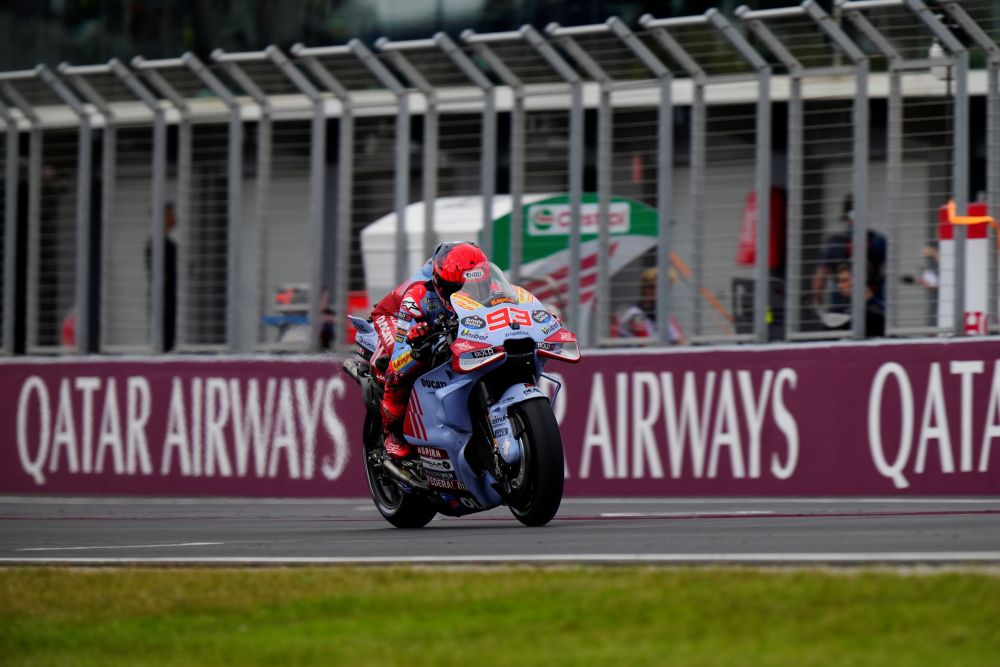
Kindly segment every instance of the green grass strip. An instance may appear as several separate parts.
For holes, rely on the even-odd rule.
[[[375,665],[482,665],[490,667],[540,665],[784,665],[803,667],[814,665],[1000,665],[1000,579],[995,572],[840,570],[765,570],[745,568],[535,567],[461,568],[438,570],[420,568],[80,569],[46,567],[0,569],[0,665]]]

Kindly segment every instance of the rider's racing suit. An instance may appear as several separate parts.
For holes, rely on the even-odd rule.
[[[448,314],[431,283],[431,265],[428,261],[416,274],[393,290],[376,305],[372,312],[372,320],[379,339],[379,345],[373,357],[377,380],[384,380],[385,391],[381,407],[385,432],[396,432],[406,413],[407,404],[413,384],[424,365],[417,349],[419,341],[429,333],[431,324],[440,316]],[[388,366],[384,365],[388,357]],[[385,369],[383,377],[381,367]]]

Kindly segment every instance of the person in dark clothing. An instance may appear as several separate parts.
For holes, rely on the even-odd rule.
[[[172,202],[166,202],[164,209],[164,260],[163,293],[164,308],[163,319],[163,333],[164,351],[170,351],[175,347],[178,273],[177,268],[177,246],[171,235],[172,230],[176,227],[176,217],[175,208]],[[146,270],[151,290],[152,286],[152,240],[146,242],[145,253]]]
[[[869,261],[867,276],[868,280],[865,292],[865,337],[882,337],[885,333],[885,315],[884,306],[875,297],[875,290],[877,286],[874,279],[875,272]],[[835,275],[837,292],[839,299],[837,304],[830,307],[828,312],[841,315],[850,316],[851,295],[853,280],[851,264],[843,263],[837,267]],[[846,330],[851,328],[851,323],[848,319],[842,324],[834,328]]]
[[[849,195],[844,199],[842,219],[847,225],[846,230],[832,234],[826,241],[822,249],[820,260],[812,279],[812,303],[823,312],[839,312],[849,310],[851,294],[838,288],[838,270],[844,265],[850,266],[853,253],[853,229],[854,211],[853,198]],[[883,313],[885,308],[884,285],[884,276],[887,253],[887,241],[885,236],[869,228],[867,232],[867,263],[866,284],[871,293],[866,302]]]

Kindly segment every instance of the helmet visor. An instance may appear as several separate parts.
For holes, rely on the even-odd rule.
[[[464,273],[462,282],[453,293],[458,297],[465,297],[459,305],[466,309],[471,309],[469,303],[464,299],[469,299],[481,305],[487,306],[505,302],[510,303],[515,303],[517,299],[516,291],[504,274],[495,264],[486,265],[469,270]]]

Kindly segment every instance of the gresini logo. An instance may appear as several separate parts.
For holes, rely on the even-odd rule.
[[[570,232],[572,217],[572,210],[569,203],[539,204],[528,207],[528,234],[534,236],[557,235],[566,235]],[[630,229],[630,208],[627,202],[611,202],[609,206],[609,228],[612,233],[627,233]],[[598,203],[582,203],[581,208],[581,233],[586,234],[598,234],[599,208]]]

